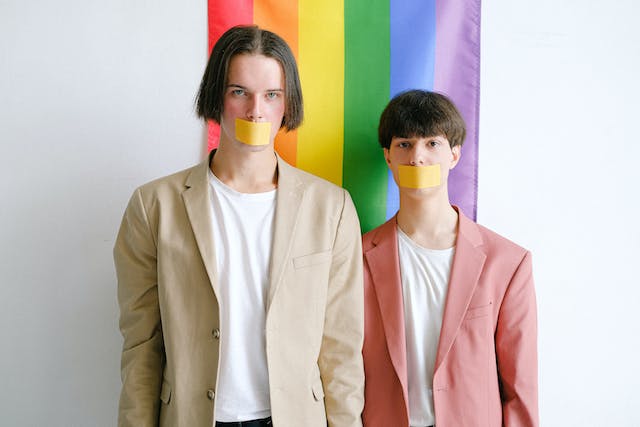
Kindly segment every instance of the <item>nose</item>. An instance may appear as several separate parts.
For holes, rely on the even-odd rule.
[[[262,99],[256,94],[250,98],[248,107],[247,108],[247,119],[251,121],[259,121],[263,116],[263,110]]]
[[[421,144],[415,144],[411,152],[410,159],[410,165],[415,166],[423,166],[425,162],[425,158],[426,154],[420,145]]]

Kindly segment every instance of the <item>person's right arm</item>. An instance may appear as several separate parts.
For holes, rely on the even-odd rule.
[[[143,202],[140,188],[134,193],[125,212],[114,248],[114,258],[118,283],[118,300],[120,308],[120,329],[124,339],[121,362],[121,370],[122,388],[119,405],[118,426],[158,426],[160,395],[164,357],[163,340],[158,299],[157,280],[156,239]]]
[[[509,427],[535,427],[539,426],[538,413],[538,380],[537,357],[537,312],[532,267],[531,254],[527,251],[511,279],[501,306],[495,336],[495,343],[497,358],[498,372],[500,379],[503,416],[503,425]]]

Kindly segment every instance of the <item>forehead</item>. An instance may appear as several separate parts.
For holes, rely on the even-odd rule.
[[[245,87],[262,86],[266,85],[270,89],[282,88],[284,81],[284,73],[281,64],[273,58],[265,56],[261,54],[239,54],[232,57],[230,61],[227,76],[227,85],[235,84]]]

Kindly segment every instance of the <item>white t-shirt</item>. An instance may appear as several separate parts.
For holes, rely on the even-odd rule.
[[[210,182],[214,239],[220,294],[220,361],[216,401],[216,421],[229,422],[264,418],[271,415],[268,372],[266,356],[265,330],[266,308],[274,217],[276,202],[276,190],[260,193],[247,194],[238,192],[225,185],[210,170],[209,174]]]
[[[434,368],[450,274],[455,248],[440,250],[427,249],[416,244],[398,226],[398,238],[399,258],[403,295],[407,358],[410,426],[430,426],[435,424],[435,418],[432,389]]]

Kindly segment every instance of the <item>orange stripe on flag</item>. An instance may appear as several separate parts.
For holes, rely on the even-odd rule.
[[[255,0],[253,7],[253,15],[254,23],[264,29],[274,32],[283,38],[291,48],[297,59],[298,57],[298,0]]]
[[[298,0],[255,0],[253,7],[253,17],[254,23],[264,29],[274,32],[280,36],[285,40],[292,50],[297,60],[298,56]],[[297,131],[285,132],[285,129],[281,129],[276,138],[275,143],[275,148],[280,156],[290,164],[295,165],[297,161]]]

